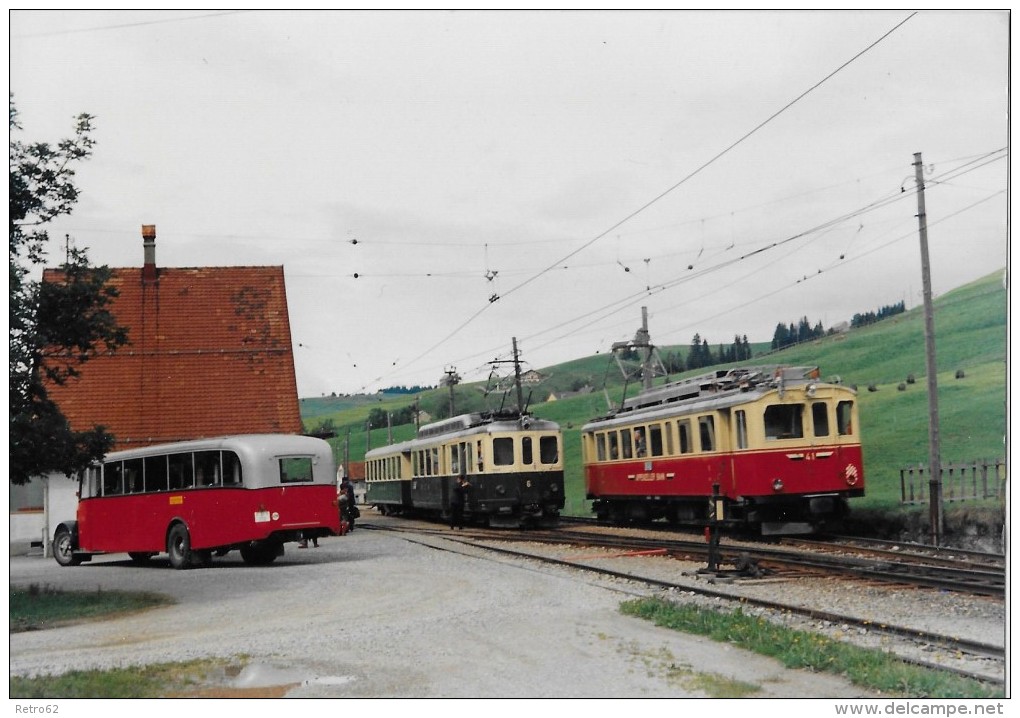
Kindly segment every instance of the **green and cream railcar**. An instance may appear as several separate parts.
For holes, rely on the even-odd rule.
[[[445,518],[449,516],[452,491],[458,476],[464,475],[471,485],[465,515],[473,522],[494,526],[555,525],[564,504],[562,434],[558,424],[526,416],[473,413],[422,426],[416,439],[368,451],[366,455],[366,502],[386,514],[404,513]]]

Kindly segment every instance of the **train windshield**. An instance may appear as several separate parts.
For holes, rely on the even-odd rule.
[[[780,404],[768,406],[764,413],[766,439],[771,440],[799,438],[803,438],[803,404]]]

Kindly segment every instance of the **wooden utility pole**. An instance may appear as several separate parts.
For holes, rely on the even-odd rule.
[[[917,186],[918,208],[918,216],[921,253],[925,331],[926,365],[929,414],[929,503],[932,544],[936,546],[941,544],[944,531],[944,516],[941,472],[936,359],[933,304],[930,275],[922,160],[921,153],[914,153],[915,181]]]

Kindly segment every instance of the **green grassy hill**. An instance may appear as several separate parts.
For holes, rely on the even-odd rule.
[[[838,375],[844,384],[858,386],[868,496],[855,502],[854,507],[893,508],[899,504],[901,468],[928,462],[928,416],[923,309],[919,307],[870,326],[827,337],[771,354],[757,354],[751,363],[768,364],[818,365],[826,379]],[[996,273],[938,298],[935,304],[936,353],[938,372],[941,459],[943,464],[1005,457],[1007,300],[1001,273]],[[594,416],[604,414],[608,405],[602,383],[608,377],[608,394],[614,402],[619,400],[621,383],[617,367],[607,367],[610,356],[592,356],[539,370],[551,378],[532,390],[532,412],[538,417],[559,422],[564,429],[568,513],[587,515],[580,461],[580,427]],[[387,443],[387,428],[376,428],[366,437],[365,423],[373,407],[393,412],[414,402],[412,396],[379,394],[374,396],[302,399],[302,416],[309,431],[330,420],[339,438],[331,441],[339,450],[350,431],[349,455],[352,461],[361,460],[370,441],[372,448]],[[457,412],[483,409],[482,394],[474,386],[457,386]],[[441,412],[450,399],[447,388],[421,393],[420,402],[425,411]],[[544,401],[551,392],[561,392],[588,382],[596,391],[556,401]],[[413,426],[393,427],[394,441],[412,438]],[[686,352],[685,346],[661,349]]]

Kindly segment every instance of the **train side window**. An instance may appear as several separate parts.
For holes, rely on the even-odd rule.
[[[746,413],[744,410],[738,410],[735,412],[736,418],[737,444],[737,449],[744,449],[748,448],[747,424]]]
[[[657,457],[663,455],[663,445],[662,428],[660,424],[655,424],[648,427],[651,455]]]
[[[605,461],[607,458],[606,433],[599,433],[595,435],[596,451],[596,461]]]
[[[522,461],[524,465],[531,466],[534,462],[532,443],[532,439],[529,435],[522,437]]]
[[[465,473],[469,473],[472,471],[473,461],[473,445],[470,443],[464,443],[464,454],[463,461]]]
[[[542,464],[549,465],[556,464],[559,459],[559,444],[556,436],[543,436],[539,438],[540,461]]]
[[[513,439],[509,437],[493,438],[493,464],[499,466],[506,466],[513,465],[514,459]]]
[[[829,436],[830,432],[827,409],[827,404],[823,402],[816,402],[812,404],[812,415],[814,431],[814,436],[818,437],[825,436]]]
[[[440,475],[443,473],[440,461],[440,455],[438,446],[431,449],[432,471],[433,475]]]
[[[627,459],[631,459],[633,455],[632,451],[631,434],[631,430],[629,429],[622,429],[620,433],[622,453],[622,458]]]
[[[840,401],[837,406],[837,430],[840,435],[853,435],[852,417],[853,401]]]
[[[149,492],[158,491],[166,491],[168,484],[168,462],[166,454],[159,456],[152,456],[144,458],[144,471],[145,491]]]
[[[680,453],[683,454],[691,453],[693,449],[692,442],[690,424],[689,420],[677,421],[677,425],[679,434],[679,445]]]
[[[451,451],[451,473],[459,475],[460,471],[460,449],[459,445],[454,445],[450,447]]]
[[[665,434],[665,454],[669,456],[674,454],[674,436],[672,422],[667,422],[664,424]]]
[[[609,449],[610,451],[609,456],[610,460],[615,460],[619,458],[619,441],[617,431],[612,431],[608,433],[609,441]]]
[[[647,454],[647,448],[646,429],[643,427],[638,427],[634,429],[634,442],[635,456],[638,458],[644,458]]]
[[[713,451],[715,446],[715,436],[714,417],[710,415],[698,417],[699,431],[702,451]]]
[[[764,416],[766,440],[803,438],[803,404],[776,404],[767,407]]]
[[[103,478],[103,496],[119,495],[123,493],[123,462],[118,461],[105,464]]]

